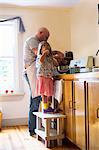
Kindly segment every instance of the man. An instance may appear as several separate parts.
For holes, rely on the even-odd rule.
[[[40,27],[42,28],[39,28],[35,35],[35,36],[28,38],[25,43],[24,48],[24,57],[25,77],[29,85],[30,89],[30,103],[29,118],[28,122],[29,130],[31,136],[35,134],[36,123],[36,119],[34,114],[33,116],[33,112],[37,112],[39,107],[39,104],[41,100],[41,96],[36,95],[35,87],[36,85],[36,64],[35,66],[36,60],[38,47],[39,43],[43,41],[47,41],[50,35],[48,29],[44,27]]]

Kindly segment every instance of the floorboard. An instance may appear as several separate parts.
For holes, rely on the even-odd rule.
[[[28,127],[29,126],[16,126],[12,127],[6,127],[1,130],[0,135],[0,150],[40,150],[38,149],[43,150],[51,150],[49,149],[54,150],[79,150],[78,148],[73,145],[69,143],[63,144],[63,146],[59,147],[57,145],[54,147],[50,148],[46,148],[43,141],[39,141],[34,137],[29,136]]]

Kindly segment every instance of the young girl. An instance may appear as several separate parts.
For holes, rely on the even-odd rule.
[[[40,43],[38,48],[38,52],[36,64],[37,70],[37,83],[36,88],[37,94],[41,95],[42,97],[43,112],[45,113],[49,112],[53,112],[55,110],[50,107],[50,100],[49,100],[52,95],[53,97],[54,92],[53,77],[53,73],[54,65],[58,65],[56,60],[53,57],[51,48],[48,42],[43,41],[43,42]]]

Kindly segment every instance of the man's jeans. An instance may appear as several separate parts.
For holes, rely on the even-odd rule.
[[[41,96],[40,96],[33,98],[32,99],[32,94],[30,94],[30,103],[29,114],[28,124],[30,135],[35,134],[35,131],[34,131],[36,127],[36,116],[32,114],[34,113],[32,112],[38,112],[39,105],[41,100]],[[26,80],[28,84],[30,89],[30,93],[31,93],[31,90],[28,78],[27,73],[24,74]]]

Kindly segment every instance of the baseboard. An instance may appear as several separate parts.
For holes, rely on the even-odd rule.
[[[23,125],[28,125],[28,118],[17,118],[13,119],[3,119],[2,122],[2,127],[10,126]]]

